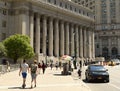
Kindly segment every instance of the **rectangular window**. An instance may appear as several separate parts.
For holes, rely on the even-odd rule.
[[[56,0],[54,0],[54,4],[57,4]]]
[[[79,10],[79,13],[81,13],[81,10]]]
[[[67,4],[65,4],[65,8],[67,9]]]
[[[51,0],[46,0],[49,2],[51,2]]]
[[[6,34],[4,33],[2,33],[2,39],[3,41],[6,37]]]
[[[4,27],[5,28],[7,24],[5,23],[7,23],[4,19],[2,22],[2,27]]]
[[[60,2],[60,7],[62,7],[62,2]]]
[[[7,15],[7,10],[5,9],[3,9],[3,15]]]

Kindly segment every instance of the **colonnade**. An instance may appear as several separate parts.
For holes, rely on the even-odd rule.
[[[37,13],[33,13],[31,14],[30,15],[30,30],[31,46],[35,48],[35,52],[36,54],[43,53],[43,55],[59,57],[63,55],[77,56],[79,58],[87,58],[91,59],[94,58],[95,54],[94,41],[94,32],[92,28],[90,27],[85,26],[72,22],[67,21],[63,19],[55,18],[57,17],[52,17],[44,15],[36,14]]]

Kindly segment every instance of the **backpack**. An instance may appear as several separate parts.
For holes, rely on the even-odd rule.
[[[32,64],[31,67],[31,73],[36,73],[37,67],[36,65]]]

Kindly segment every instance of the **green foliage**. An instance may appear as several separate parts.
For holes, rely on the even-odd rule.
[[[1,41],[0,46],[0,57],[2,57],[6,56],[6,51],[5,47]]]
[[[17,60],[17,59],[21,58],[26,59],[28,59],[34,56],[34,52],[32,47],[30,45],[30,38],[28,36],[24,35],[16,34],[17,35],[13,35],[8,38],[5,40],[3,42],[7,50],[7,56],[10,58],[14,59],[15,63]]]

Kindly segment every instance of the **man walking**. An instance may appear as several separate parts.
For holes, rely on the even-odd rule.
[[[26,84],[25,82],[26,82],[27,73],[27,69],[29,73],[29,67],[27,63],[26,64],[26,60],[23,60],[23,62],[20,66],[19,77],[22,72],[23,81],[22,88],[25,88]]]
[[[32,63],[30,68],[31,72],[31,79],[32,77],[31,84],[31,88],[33,88],[33,81],[34,83],[34,87],[36,87],[36,78],[38,73],[38,69],[37,60],[34,60],[34,61],[33,65]]]
[[[42,61],[42,65],[43,75],[45,72],[46,66],[44,62],[45,61]]]

